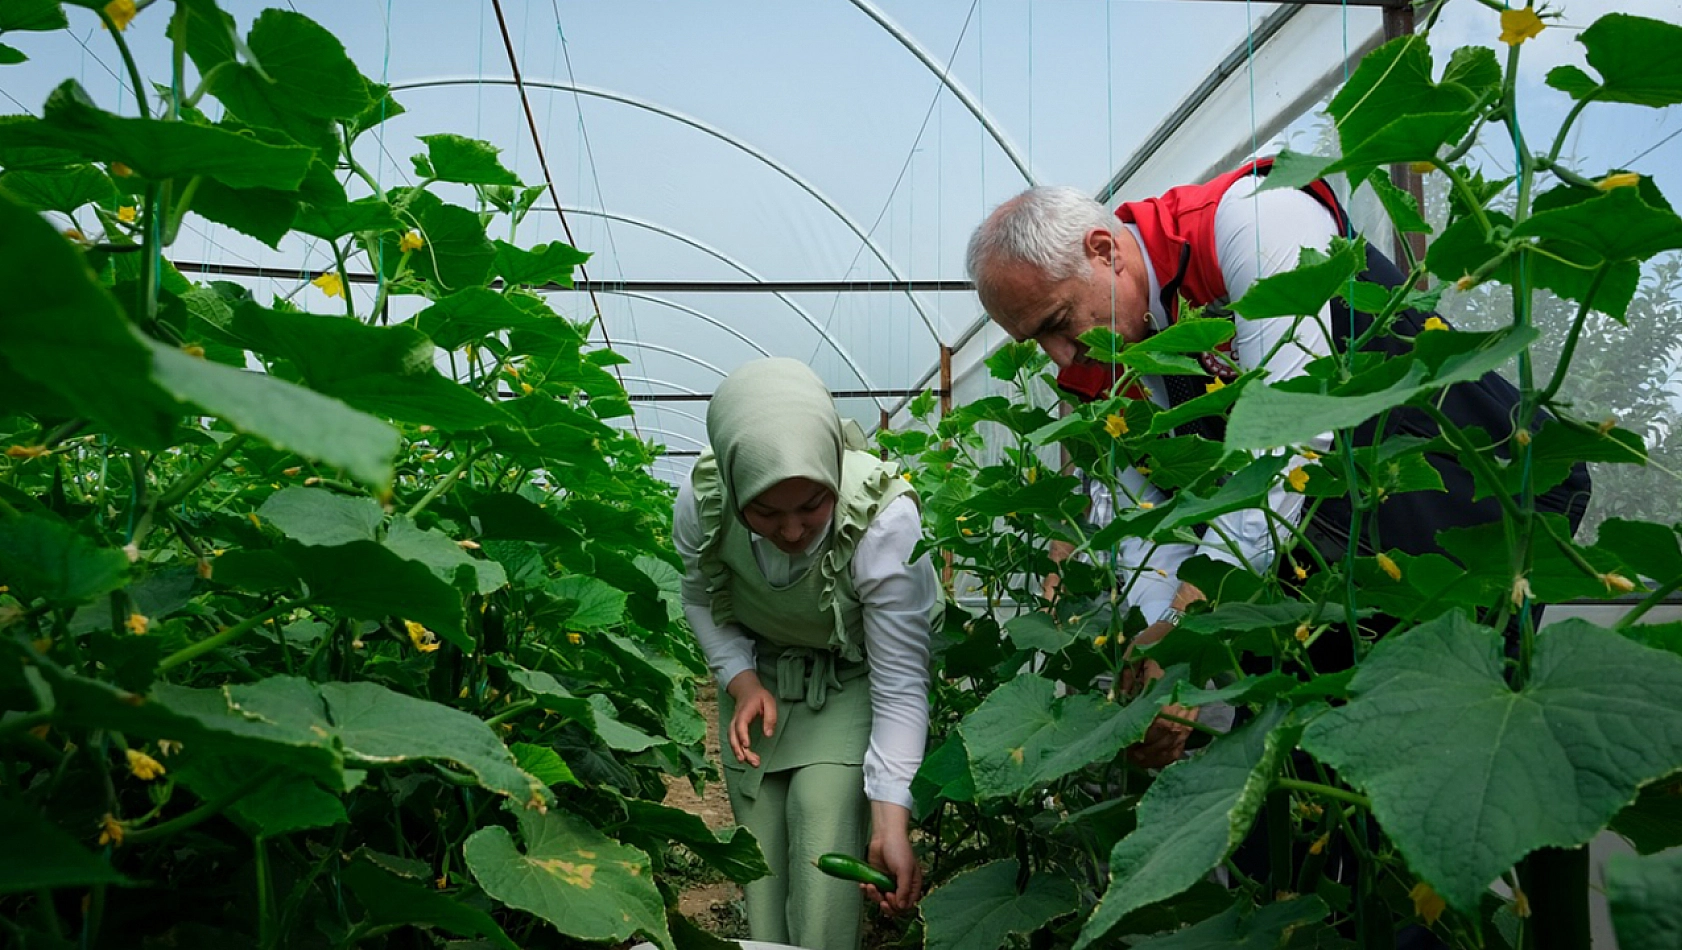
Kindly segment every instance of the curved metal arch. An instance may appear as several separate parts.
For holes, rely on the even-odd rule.
[[[706,423],[705,418],[684,410],[662,404],[648,403],[632,403],[633,410],[645,410],[663,415],[668,413],[684,417],[705,427]]]
[[[597,292],[642,300],[682,312],[728,333],[762,355],[768,357],[773,355],[755,341],[721,321],[698,310],[660,296],[633,291],[616,290],[601,288]]]
[[[645,219],[604,210],[568,206],[547,208],[564,213],[598,217],[648,229],[695,248],[725,264],[744,276],[757,282],[765,282],[764,277],[738,260],[705,242],[684,233]],[[876,387],[839,341],[803,307],[782,291],[771,294],[787,305],[831,347],[867,390]],[[742,339],[769,356],[763,349],[737,334]],[[626,292],[627,297],[639,295]],[[691,310],[692,315],[701,315]]]
[[[746,153],[776,171],[818,201],[859,238],[895,280],[906,279],[867,233],[831,199],[799,174],[770,155],[705,121],[633,96],[579,84],[527,78],[522,81],[524,85],[604,99],[645,110],[704,132]],[[397,91],[466,85],[517,85],[513,78],[465,77],[405,81],[391,84],[391,91]],[[907,290],[905,295],[936,342],[943,342],[931,318],[914,292]]]
[[[1030,187],[1040,184],[1028,163],[983,107],[962,84],[950,76],[950,66],[942,67],[926,49],[913,37],[868,0],[851,0],[851,2],[906,48],[934,74],[984,128],[1015,166]]]
[[[676,391],[680,394],[694,396],[702,395],[701,391],[693,389],[662,379],[644,376],[624,375],[621,379],[657,386],[663,386]]]
[[[679,350],[657,344],[622,340],[612,344],[612,348],[616,350],[626,347],[652,350],[681,358],[716,373],[721,378],[728,376],[728,372],[709,362]],[[605,340],[591,339],[586,342],[607,345]]]
[[[640,431],[658,434],[684,440],[705,449],[709,445],[704,441],[688,435],[671,430],[644,425],[640,427]]]

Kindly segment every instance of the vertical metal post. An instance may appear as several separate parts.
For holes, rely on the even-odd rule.
[[[940,416],[943,421],[951,410],[953,385],[952,364],[953,349],[949,346],[942,343],[939,350],[940,384]],[[943,583],[950,595],[954,571],[952,551],[948,550],[944,554],[944,563],[942,571]]]
[[[878,433],[885,432],[890,429],[891,418],[890,413],[885,409],[881,409],[879,416],[879,422]],[[888,457],[888,449],[884,446],[879,451],[880,457],[885,461]]]
[[[1386,5],[1383,9],[1383,32],[1386,42],[1412,33],[1415,29],[1415,12],[1409,4],[1404,2],[1397,5]],[[1426,239],[1424,234],[1394,232],[1392,259],[1405,269],[1410,250],[1413,260],[1423,259],[1427,250]],[[1390,176],[1395,185],[1412,196],[1421,213],[1424,214],[1424,198],[1423,177],[1409,168],[1405,162],[1391,165]]]

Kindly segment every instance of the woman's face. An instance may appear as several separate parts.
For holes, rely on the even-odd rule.
[[[753,532],[772,541],[782,552],[792,555],[802,553],[817,539],[831,520],[836,497],[830,489],[810,479],[797,477],[779,482],[750,501],[741,509],[744,520]]]

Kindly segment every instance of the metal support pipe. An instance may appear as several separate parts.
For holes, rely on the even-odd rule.
[[[1394,7],[1386,6],[1382,13],[1383,35],[1386,42],[1411,34],[1415,31],[1415,12],[1410,6]],[[1407,163],[1398,163],[1390,166],[1390,178],[1395,185],[1412,196],[1420,212],[1424,214],[1424,191],[1423,176],[1412,170]],[[1404,268],[1410,250],[1415,260],[1423,260],[1427,250],[1426,234],[1406,233],[1393,229],[1393,260]]]

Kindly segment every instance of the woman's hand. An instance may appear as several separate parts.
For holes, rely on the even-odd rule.
[[[872,834],[867,853],[868,863],[895,879],[896,887],[892,893],[884,894],[872,885],[860,884],[866,899],[878,905],[883,913],[896,916],[913,910],[921,896],[922,873],[909,841],[909,810],[897,804],[872,801]]]
[[[762,684],[755,670],[747,670],[737,675],[726,688],[735,703],[734,713],[730,722],[728,738],[736,759],[754,768],[760,767],[760,758],[751,748],[751,728],[755,719],[762,719],[763,736],[770,738],[774,733],[778,718],[778,709],[775,697]]]

